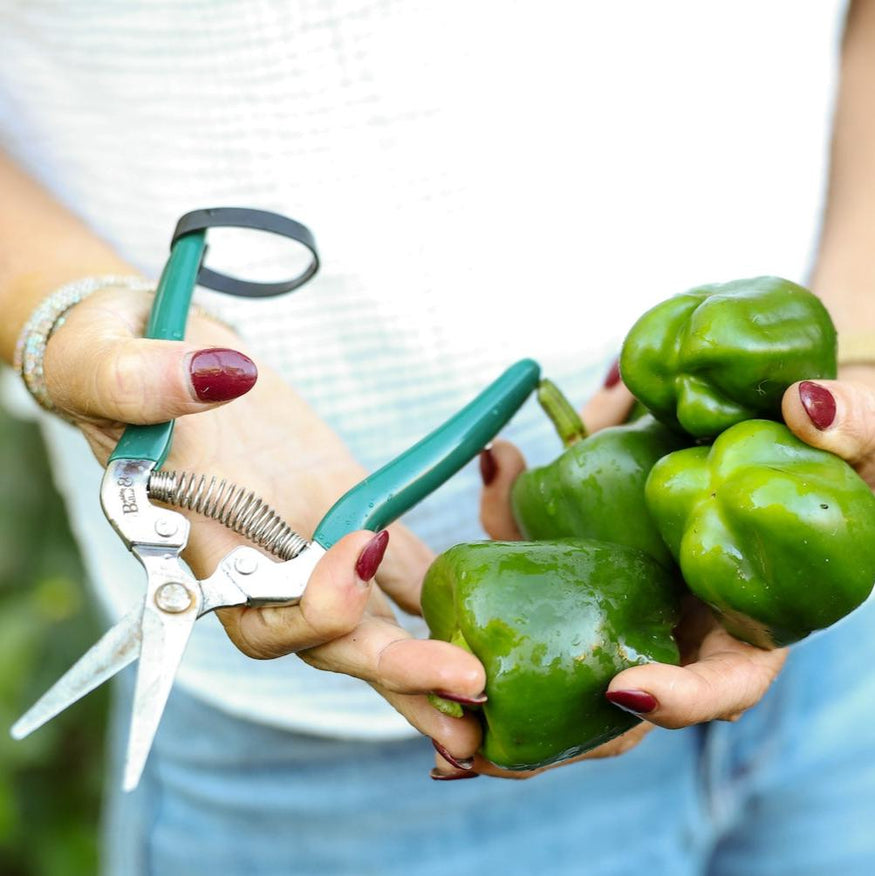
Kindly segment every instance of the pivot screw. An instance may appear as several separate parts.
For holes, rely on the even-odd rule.
[[[155,600],[156,604],[161,610],[171,613],[180,613],[185,611],[192,605],[192,597],[188,590],[184,585],[174,582],[170,582],[162,585],[157,591],[155,595]]]
[[[234,562],[234,567],[237,572],[242,575],[251,575],[256,571],[258,564],[257,557],[248,552],[237,557]]]
[[[172,518],[164,517],[160,517],[156,522],[154,527],[157,534],[162,537],[168,538],[174,535],[177,531],[178,527],[176,522]]]

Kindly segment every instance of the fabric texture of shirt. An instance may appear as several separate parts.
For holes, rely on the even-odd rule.
[[[767,273],[804,281],[817,226],[837,37],[837,4],[741,3],[434,3],[417,0],[147,2],[0,2],[0,144],[145,274],[157,277],[178,215],[201,206],[252,206],[289,214],[313,228],[324,264],[315,281],[289,297],[266,301],[237,300],[203,291],[198,298],[240,328],[260,359],[276,367],[341,436],[365,468],[376,469],[453,413],[505,367],[522,356],[535,357],[578,405],[599,385],[626,329],[647,306],[693,285]],[[311,669],[295,658],[255,663],[236,652],[213,617],[198,622],[178,683],[226,711],[279,727],[352,738],[393,738],[413,731],[367,684]],[[144,575],[103,519],[98,503],[100,470],[77,433],[59,421],[42,416],[56,473],[97,594],[114,619],[142,593]],[[484,537],[477,520],[478,474],[472,464],[404,519],[436,551],[459,541]],[[265,278],[283,272],[282,257],[256,240],[213,232],[210,253],[226,269]],[[560,446],[537,406],[530,401],[506,432],[535,464],[551,460]]]

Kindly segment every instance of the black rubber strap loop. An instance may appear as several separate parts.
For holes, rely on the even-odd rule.
[[[179,238],[192,232],[204,230],[214,227],[228,227],[247,228],[269,232],[289,238],[305,246],[311,253],[312,259],[308,266],[298,275],[289,280],[267,283],[242,280],[213,270],[202,265],[198,275],[198,282],[205,287],[228,294],[245,297],[270,297],[289,292],[303,285],[315,275],[319,268],[319,258],[313,234],[306,226],[290,218],[271,212],[246,208],[210,208],[189,212],[179,219],[171,239],[171,248]]]

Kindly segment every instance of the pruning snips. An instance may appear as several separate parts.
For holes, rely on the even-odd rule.
[[[231,485],[169,474],[161,469],[172,443],[173,423],[127,427],[110,458],[101,485],[101,502],[107,519],[147,572],[145,597],[68,670],[13,726],[12,736],[23,738],[139,657],[123,784],[127,791],[137,786],[176,674],[196,619],[221,607],[294,605],[301,599],[317,561],[345,534],[360,529],[379,531],[424,499],[477,454],[509,420],[537,386],[541,372],[535,361],[522,360],[511,367],[447,422],[342,496],[319,523],[311,540],[300,537],[254,495]],[[172,238],[170,255],[160,278],[145,337],[182,340],[195,284],[231,294],[260,297],[286,293],[308,281],[318,270],[318,255],[312,234],[304,225],[276,214],[233,207],[191,212],[180,219]],[[291,281],[251,283],[205,267],[207,229],[217,226],[256,229],[288,237],[304,247],[307,264]],[[239,546],[226,555],[210,577],[198,581],[180,557],[188,542],[190,522],[183,514],[151,500],[193,509],[219,520],[272,552],[275,557],[250,546]]]

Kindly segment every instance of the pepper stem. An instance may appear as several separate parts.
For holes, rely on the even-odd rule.
[[[553,424],[563,444],[566,448],[587,437],[587,431],[580,417],[566,397],[553,382],[548,379],[543,379],[539,385],[537,393],[538,402]]]
[[[456,629],[450,638],[450,643],[461,648],[471,654],[474,654],[471,648],[460,629]]]
[[[464,708],[459,704],[439,696],[439,695],[430,692],[427,696],[429,703],[440,712],[451,717],[459,718],[464,715]]]

